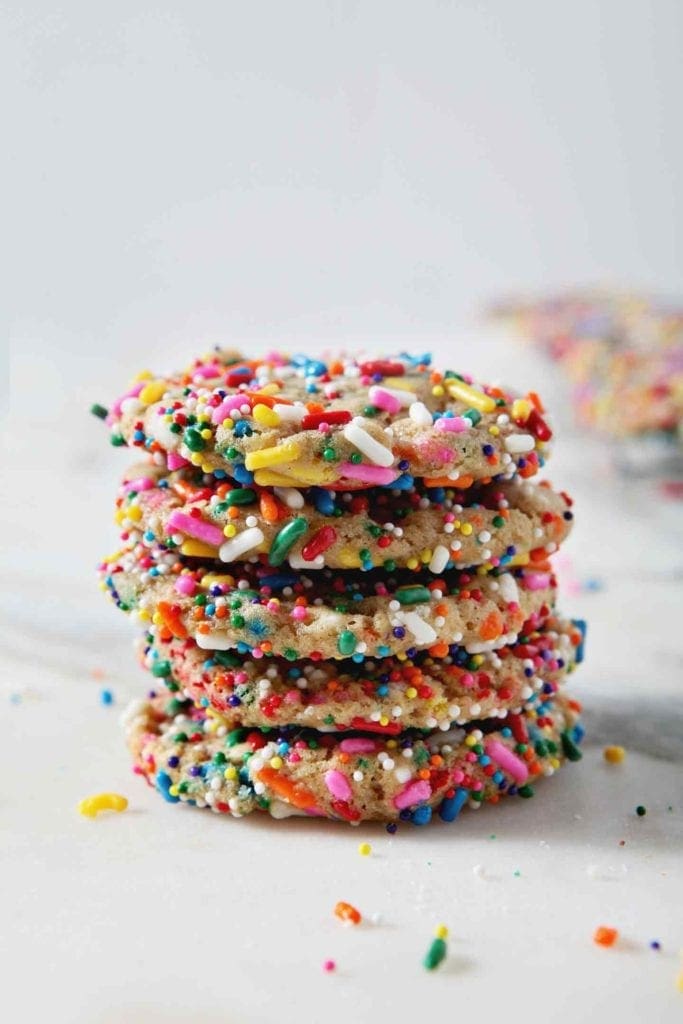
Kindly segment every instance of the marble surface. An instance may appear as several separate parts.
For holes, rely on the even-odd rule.
[[[557,565],[566,589],[561,607],[590,620],[587,656],[572,689],[585,703],[588,734],[583,761],[538,787],[536,797],[465,815],[455,826],[402,827],[393,838],[380,827],[352,828],[308,821],[230,820],[166,804],[131,774],[117,718],[128,700],[147,686],[132,652],[133,626],[99,595],[92,567],[115,542],[110,505],[126,456],[109,448],[101,425],[85,412],[90,400],[108,402],[139,366],[133,352],[85,357],[26,348],[11,353],[10,428],[3,432],[5,475],[2,618],[0,853],[2,896],[0,951],[3,1003],[12,1021],[90,1024],[177,1022],[369,1021],[413,1022],[420,1012],[437,1021],[461,1007],[472,1020],[543,1018],[556,1024],[599,1019],[629,1022],[682,1020],[683,993],[676,990],[683,943],[683,626],[683,505],[663,499],[652,478],[634,483],[615,475],[605,446],[574,433],[551,368],[498,334],[473,330],[456,339],[432,338],[439,355],[523,387],[535,384],[556,409],[557,447],[548,475],[576,497],[577,526]],[[106,789],[127,794],[129,811],[88,821],[75,811],[81,797]],[[420,962],[440,921],[451,928],[448,959],[437,973],[427,974]],[[357,930],[342,927],[331,911],[341,898],[358,906],[367,918]],[[595,947],[591,934],[600,923],[618,927],[621,939],[613,950]],[[28,382],[38,394],[39,414],[17,429]],[[601,751],[608,742],[627,747],[623,765],[606,766]],[[113,707],[100,703],[103,686],[115,693]],[[371,857],[356,852],[363,839],[373,844]],[[321,970],[328,957],[338,962],[334,975]]]

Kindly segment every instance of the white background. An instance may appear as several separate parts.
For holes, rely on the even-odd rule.
[[[12,1021],[60,1024],[317,1023],[412,1024],[421,1016],[577,1024],[596,1019],[632,1024],[679,1021],[683,1004],[673,982],[680,967],[682,886],[681,516],[651,481],[628,482],[614,475],[604,447],[573,434],[560,385],[535,355],[472,319],[498,293],[596,280],[681,292],[683,245],[681,95],[683,6],[677,2],[323,3],[92,3],[5,3],[0,41],[6,123],[2,138],[3,346],[9,359],[3,415],[0,743],[0,992]],[[577,497],[577,525],[565,550],[563,610],[590,619],[588,658],[573,687],[585,704],[589,734],[584,761],[539,788],[537,797],[463,817],[457,828],[401,829],[399,834],[306,822],[229,821],[167,805],[131,775],[116,719],[126,699],[148,685],[131,654],[132,626],[97,594],[93,566],[115,544],[111,502],[127,454],[109,450],[103,426],[86,413],[92,400],[108,405],[140,367],[165,370],[215,342],[321,349],[328,344],[435,349],[438,360],[547,395],[559,427],[551,478]],[[74,811],[82,796],[111,788],[130,797],[126,814],[88,822]],[[450,958],[434,977],[420,967],[434,927],[442,920],[451,927]],[[344,931],[330,912],[339,898],[382,920]],[[620,928],[619,948],[599,951],[590,939],[599,923]],[[600,752],[607,741],[628,747],[624,766],[607,768]],[[578,592],[577,582],[594,576],[599,592]],[[113,708],[99,703],[103,684],[116,694]],[[362,838],[374,844],[369,860],[355,850]],[[335,977],[320,970],[328,956],[339,962]]]

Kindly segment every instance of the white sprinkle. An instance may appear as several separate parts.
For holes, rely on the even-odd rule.
[[[437,638],[437,632],[415,612],[401,612],[397,617],[412,635],[417,643],[424,645],[433,643]]]
[[[441,573],[445,568],[450,558],[450,554],[447,548],[442,545],[437,545],[434,550],[429,566],[430,571],[436,574]]]
[[[305,501],[303,495],[297,488],[289,487],[274,487],[274,494],[290,508],[295,509],[299,509],[303,508]]]
[[[426,406],[421,401],[414,401],[409,408],[409,416],[411,420],[419,426],[432,426],[432,415]]]
[[[523,454],[533,451],[535,447],[535,438],[529,434],[514,434],[505,438],[504,444],[508,453],[513,454]]]
[[[516,579],[509,573],[505,573],[498,578],[499,590],[500,593],[506,603],[519,603],[519,591]]]
[[[304,406],[278,404],[273,404],[273,410],[282,420],[290,422],[299,423],[308,412]]]
[[[392,451],[379,443],[361,426],[366,421],[361,417],[355,417],[352,422],[346,425],[343,432],[345,438],[374,464],[386,468],[392,466],[394,461],[394,456]]]
[[[234,537],[225,542],[219,549],[219,556],[222,561],[227,562],[234,561],[246,552],[258,546],[264,542],[264,535],[261,529],[257,527],[252,527],[243,531]]]

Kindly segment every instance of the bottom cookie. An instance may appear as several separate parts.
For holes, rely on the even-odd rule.
[[[549,695],[539,694],[519,713],[430,734],[413,731],[392,738],[360,733],[322,733],[291,726],[268,730],[228,729],[220,717],[163,695],[151,694],[148,700],[132,704],[126,717],[128,743],[135,760],[135,767],[169,802],[182,802],[238,817],[258,810],[279,818],[295,815],[318,816],[350,822],[411,820],[416,825],[427,824],[435,812],[443,821],[454,821],[464,807],[478,808],[483,802],[496,803],[503,795],[531,797],[535,780],[555,773],[564,760],[580,760],[579,744],[584,733],[579,721],[580,705],[562,692]]]

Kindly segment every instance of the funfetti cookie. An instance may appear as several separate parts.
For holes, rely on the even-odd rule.
[[[230,731],[220,718],[199,710],[177,711],[175,701],[169,711],[167,695],[134,703],[127,716],[127,734],[136,769],[170,802],[184,802],[238,818],[256,810],[280,818],[292,815],[320,816],[349,822],[410,820],[417,825],[427,824],[435,813],[445,822],[454,821],[465,806],[476,808],[484,802],[497,803],[503,795],[533,796],[536,780],[555,773],[564,759],[579,760],[582,729],[579,720],[580,705],[562,693],[532,700],[521,713],[501,721],[493,719],[425,736],[405,732],[399,739],[358,732],[354,734],[324,733],[294,728]]]
[[[324,362],[310,357],[271,353],[260,359],[237,362],[219,350],[197,360],[183,373],[137,381],[106,415],[114,444],[125,444],[166,457],[168,468],[176,469],[189,462],[209,472],[224,474],[244,486],[289,487],[311,486],[352,488],[391,484],[406,476],[427,478],[435,485],[462,480],[534,475],[544,458],[552,433],[537,395],[518,398],[501,388],[478,384],[465,374],[431,368],[429,356],[400,355],[385,359],[340,359]]]
[[[218,573],[211,567],[191,568],[171,552],[154,554],[142,544],[123,550],[100,565],[103,584],[113,601],[124,611],[136,610],[143,620],[151,621],[179,639],[191,636],[205,650],[235,650],[258,657],[268,653],[294,661],[300,658],[347,658],[357,654],[378,657],[427,649],[435,656],[446,656],[450,645],[462,645],[471,653],[497,648],[514,641],[523,624],[534,615],[547,615],[555,600],[556,580],[548,568],[522,569],[481,576],[457,571],[422,578],[410,573],[346,573],[323,569],[311,573],[242,564],[233,568],[233,573]]]
[[[124,541],[158,541],[188,557],[212,558],[229,566],[236,561],[267,561],[273,552],[279,565],[280,541],[295,529],[294,543],[288,544],[285,562],[295,569],[315,570],[326,566],[335,569],[426,569],[437,574],[456,566],[502,566],[547,558],[567,536],[572,524],[571,500],[565,493],[555,493],[548,483],[536,484],[518,479],[465,490],[441,487],[432,488],[417,480],[406,489],[374,488],[358,492],[321,489],[241,487],[191,468],[170,472],[149,463],[135,466],[127,473],[121,488],[116,516]]]
[[[361,730],[396,736],[406,729],[443,730],[481,718],[505,718],[510,711],[519,711],[536,693],[552,694],[574,667],[583,635],[571,622],[551,618],[537,629],[524,632],[516,644],[474,656],[461,649],[441,660],[425,654],[410,658],[394,658],[290,663],[282,659],[252,659],[231,651],[203,651],[192,639],[160,638],[155,626],[139,645],[140,660],[157,681],[163,681],[172,694],[191,699],[198,707],[209,707],[218,712],[228,728],[296,725],[323,731]]]

